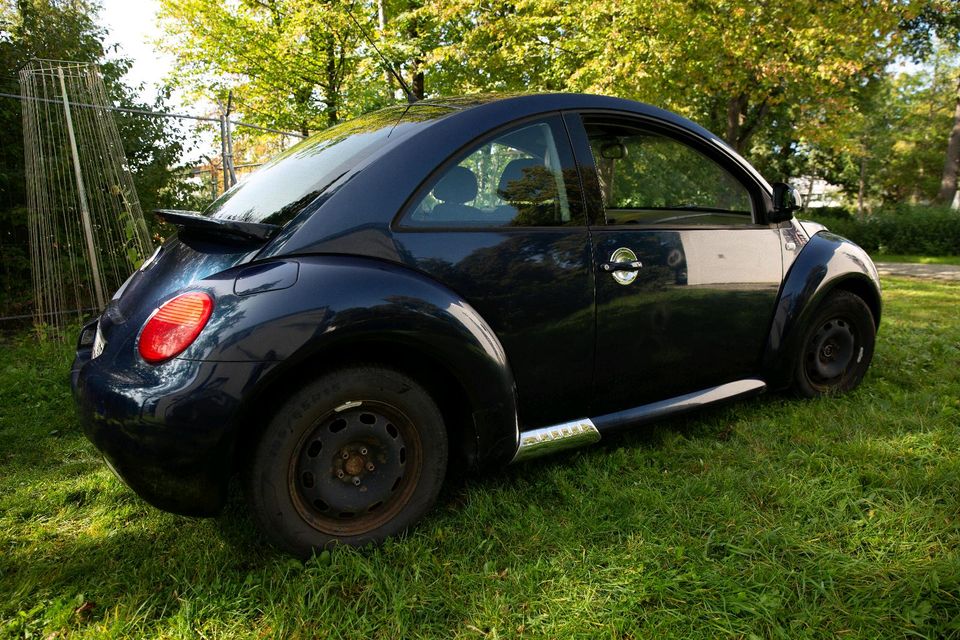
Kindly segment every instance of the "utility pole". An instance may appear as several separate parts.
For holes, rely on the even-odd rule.
[[[224,191],[228,189],[230,185],[230,180],[227,159],[228,155],[227,146],[227,134],[226,117],[224,113],[221,113],[219,120],[220,127],[221,147],[221,154]]]
[[[228,98],[225,116],[225,125],[227,156],[227,163],[230,179],[230,186],[236,185],[237,181],[234,159],[232,139],[232,124],[230,120],[230,116],[232,109],[232,90],[228,92]]]

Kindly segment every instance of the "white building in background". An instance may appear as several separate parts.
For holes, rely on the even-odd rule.
[[[840,186],[832,184],[821,178],[810,176],[801,176],[789,179],[789,184],[798,190],[803,197],[804,205],[809,208],[838,207],[844,205],[842,190]]]

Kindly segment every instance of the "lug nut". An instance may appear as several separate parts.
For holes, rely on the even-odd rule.
[[[341,479],[344,478],[345,473],[341,470],[338,470],[337,473],[337,477]]]
[[[354,486],[359,486],[361,483],[361,481],[359,477],[354,476],[352,480]]]
[[[347,459],[349,458],[349,452],[345,451],[343,451],[341,455],[342,459],[346,460]]]
[[[360,454],[363,455],[367,455],[368,451],[366,447],[360,449]]]
[[[375,469],[375,465],[374,467],[373,463],[368,462],[366,466],[366,468],[368,471],[372,471]]]

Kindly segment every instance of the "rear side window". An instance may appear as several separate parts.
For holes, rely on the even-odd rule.
[[[433,120],[452,112],[448,108],[415,104],[412,108],[389,107],[331,127],[294,146],[271,160],[250,176],[223,194],[204,211],[203,215],[221,219],[260,223],[285,224],[344,174],[358,167],[388,144],[397,141]]]
[[[473,147],[439,172],[402,220],[403,226],[424,227],[472,227],[559,226],[573,224],[583,224],[581,210],[577,205],[578,179],[564,129],[558,118],[551,118],[524,124]]]

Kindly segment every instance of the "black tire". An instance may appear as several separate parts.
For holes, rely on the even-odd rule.
[[[859,297],[847,291],[836,291],[829,294],[816,311],[807,327],[800,347],[794,372],[794,390],[798,395],[810,398],[852,391],[861,383],[873,356],[876,331],[873,315],[866,303]]]
[[[420,519],[435,503],[445,475],[448,453],[447,437],[442,416],[428,393],[408,376],[390,369],[372,365],[336,370],[312,382],[291,396],[268,424],[245,471],[247,496],[255,519],[270,542],[301,559],[336,543],[358,546],[381,541],[404,530]]]

